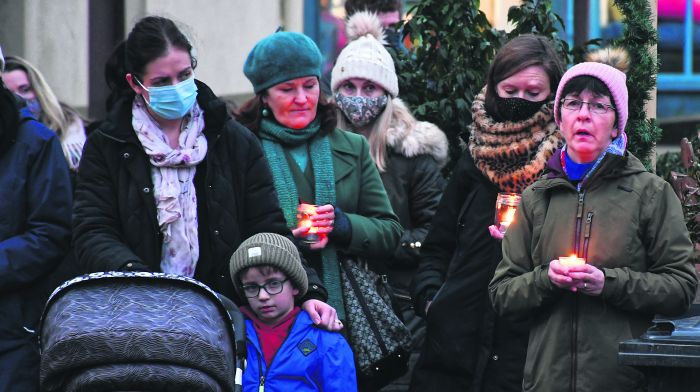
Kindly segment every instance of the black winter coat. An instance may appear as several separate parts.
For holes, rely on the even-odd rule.
[[[421,261],[412,286],[414,302],[418,314],[425,316],[425,307],[428,300],[433,299],[427,315],[427,333],[426,340],[414,373],[411,386],[412,391],[438,390],[443,391],[520,391],[529,330],[527,321],[513,323],[496,317],[489,300],[487,287],[501,258],[501,242],[489,236],[488,226],[493,224],[498,189],[476,168],[469,152],[464,152],[453,172],[432,223],[432,227],[421,249]]]
[[[431,155],[424,154],[410,158],[392,151],[388,155],[387,170],[381,174],[381,178],[394,211],[404,229],[399,245],[395,251],[386,271],[390,282],[401,293],[409,294],[410,283],[418,266],[420,248],[430,228],[431,221],[439,203],[445,185],[445,181],[440,172],[440,166]]]
[[[159,271],[163,238],[158,226],[149,161],[131,125],[132,98],[117,103],[105,122],[89,136],[85,146],[78,174],[73,215],[74,229],[73,237],[79,261],[91,272],[137,268],[144,266],[153,271]],[[229,271],[229,259],[240,243],[251,235],[262,232],[280,233],[291,237],[277,199],[270,170],[258,140],[252,133],[229,116],[224,102],[218,99],[206,85],[197,81],[198,93],[197,100],[204,113],[204,134],[208,143],[207,157],[197,166],[194,184],[196,188],[200,257],[195,270],[195,277],[215,290],[241,303],[234,290]],[[326,299],[326,294],[315,272],[307,267],[310,280],[308,298]]]

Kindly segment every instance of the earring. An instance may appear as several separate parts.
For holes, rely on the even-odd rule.
[[[262,116],[264,117],[268,117],[269,115],[269,109],[266,107],[264,107],[261,112]]]

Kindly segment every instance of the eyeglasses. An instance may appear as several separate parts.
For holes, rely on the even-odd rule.
[[[254,298],[258,296],[261,288],[262,288],[270,295],[275,295],[280,293],[283,291],[284,283],[290,279],[288,278],[281,281],[277,280],[273,280],[269,281],[262,285],[252,284],[243,285],[242,288],[244,293],[247,298]]]
[[[611,105],[594,102],[588,102],[576,99],[562,99],[561,102],[564,109],[571,111],[578,111],[582,108],[583,104],[587,104],[590,112],[597,114],[606,114],[608,111],[616,109]]]

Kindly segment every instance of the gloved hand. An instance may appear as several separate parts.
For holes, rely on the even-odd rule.
[[[352,239],[352,225],[347,215],[343,212],[341,208],[335,205],[334,210],[335,217],[334,220],[334,225],[333,230],[329,233],[329,238],[334,241],[334,243],[342,247],[347,247],[350,243]]]

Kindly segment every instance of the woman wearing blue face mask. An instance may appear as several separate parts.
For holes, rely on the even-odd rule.
[[[224,295],[238,299],[229,276],[228,259],[243,240],[258,232],[273,232],[291,236],[276,198],[271,174],[258,141],[248,130],[230,118],[225,103],[217,98],[207,86],[194,78],[195,61],[190,42],[170,19],[147,16],[136,24],[125,42],[116,49],[107,66],[107,80],[113,91],[109,101],[113,104],[108,117],[88,138],[79,170],[74,207],[74,240],[79,261],[90,271],[139,270],[166,272],[196,278]],[[334,309],[316,299],[325,299],[326,293],[314,271],[309,269],[311,285],[302,307],[309,312],[313,320],[330,328],[338,328]]]

